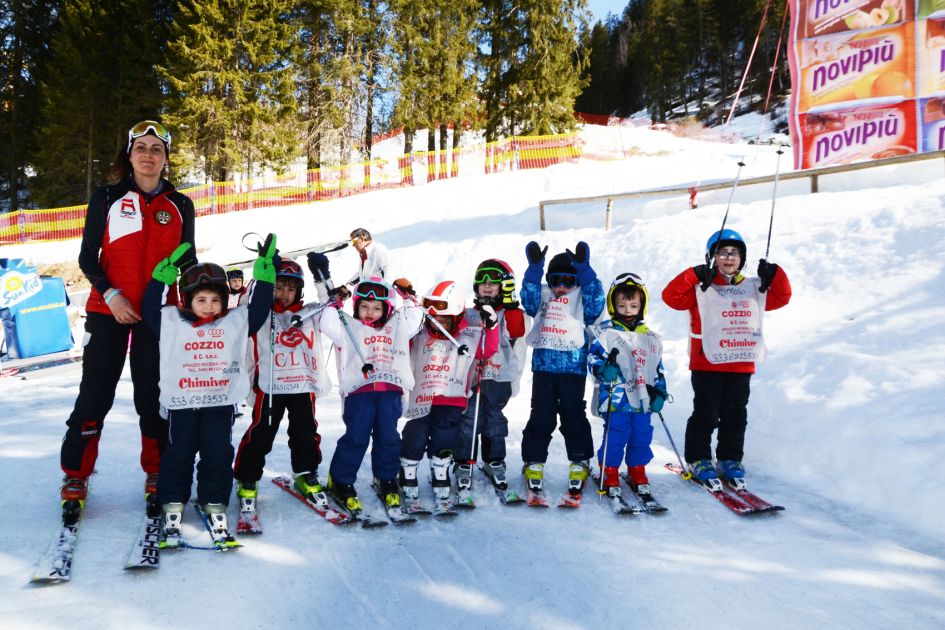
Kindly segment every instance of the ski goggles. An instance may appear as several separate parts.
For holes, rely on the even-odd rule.
[[[381,301],[387,301],[390,297],[390,289],[386,286],[374,283],[359,283],[355,289],[355,295],[360,298]]]
[[[562,287],[571,288],[577,285],[577,281],[576,275],[568,273],[549,273],[547,277],[547,281],[550,287],[555,288]]]
[[[171,143],[171,135],[167,129],[160,123],[152,120],[146,120],[138,123],[131,128],[128,133],[128,138],[127,151],[130,152],[134,140],[150,133],[164,142],[169,150]]]
[[[210,263],[198,264],[190,267],[181,274],[179,285],[181,291],[187,292],[201,287],[217,285],[227,286],[228,281],[226,272],[220,266]]]
[[[646,286],[645,285],[642,279],[637,274],[628,272],[621,274],[615,279],[614,284],[615,286],[620,284],[635,285],[642,287]]]
[[[477,285],[487,282],[494,284],[500,284],[507,273],[505,270],[494,267],[483,267],[478,269],[477,268],[473,283]]]
[[[444,300],[432,299],[425,297],[421,301],[421,306],[429,312],[432,309],[437,312],[443,311],[447,310],[449,305],[448,301]]]

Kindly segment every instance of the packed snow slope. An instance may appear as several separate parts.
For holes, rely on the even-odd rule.
[[[111,628],[224,626],[286,628],[344,624],[353,627],[610,627],[939,628],[945,626],[945,550],[939,529],[945,517],[945,483],[938,471],[945,458],[941,408],[945,407],[945,302],[941,295],[945,254],[945,187],[938,164],[873,170],[821,180],[821,194],[811,195],[801,182],[779,186],[769,258],[787,271],[795,293],[790,305],[764,318],[769,354],[752,381],[745,463],[753,490],[788,509],[777,515],[739,517],[661,467],[675,458],[658,419],[649,474],[655,493],[671,510],[663,516],[614,517],[589,492],[579,512],[501,506],[477,472],[478,508],[449,522],[425,520],[406,528],[367,531],[332,527],[267,481],[290,468],[283,429],[268,460],[259,507],[265,533],[234,553],[166,552],[157,574],[129,574],[121,570],[143,512],[138,431],[127,370],[106,425],[69,584],[38,589],[25,585],[58,522],[59,443],[80,381],[77,367],[0,382],[0,541],[0,627]],[[354,227],[367,226],[392,252],[396,266],[421,290],[444,278],[470,285],[477,262],[494,256],[510,261],[520,278],[525,268],[524,245],[533,238],[556,254],[584,239],[605,287],[619,272],[636,271],[650,286],[649,324],[664,336],[664,361],[674,402],[663,413],[680,448],[691,403],[687,355],[687,315],[663,306],[659,292],[676,273],[702,261],[706,238],[721,225],[730,191],[701,195],[695,211],[681,198],[615,203],[614,228],[603,231],[604,204],[549,208],[547,232],[538,231],[537,201],[734,178],[743,159],[742,177],[774,173],[776,149],[687,140],[643,129],[586,129],[589,142],[605,137],[639,148],[639,156],[618,162],[565,164],[544,170],[464,178],[296,208],[259,210],[197,220],[200,258],[224,263],[248,257],[239,242],[245,232],[277,232],[283,252],[341,239]],[[747,238],[751,273],[765,250],[773,195],[770,186],[736,189],[726,224]],[[529,413],[530,372],[526,371],[519,395],[509,403],[509,470],[519,470],[521,433]],[[342,430],[339,398],[333,393],[317,402],[325,470]],[[78,243],[6,247],[1,255],[47,261],[75,259]],[[565,489],[567,463],[560,433],[554,435],[545,480],[552,497]],[[356,260],[350,249],[331,256],[335,278],[353,274]],[[370,465],[366,461],[357,484],[367,509],[381,511],[369,489]],[[185,536],[203,540],[193,514],[186,514]],[[241,416],[233,429],[236,444],[249,422]],[[596,442],[601,440],[601,422],[592,418]]]

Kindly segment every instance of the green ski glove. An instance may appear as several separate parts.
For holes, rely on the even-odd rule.
[[[174,284],[177,280],[179,272],[178,262],[179,264],[191,248],[191,243],[182,243],[173,251],[169,257],[160,261],[153,270],[152,277],[156,280],[169,286]]]
[[[276,270],[273,262],[273,258],[277,252],[276,245],[276,234],[270,233],[267,237],[265,243],[258,244],[258,250],[259,256],[254,263],[253,272],[253,276],[255,280],[269,283],[274,285],[276,278]]]

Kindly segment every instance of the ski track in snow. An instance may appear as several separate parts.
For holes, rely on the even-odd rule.
[[[38,588],[25,585],[58,523],[59,444],[79,383],[79,365],[0,380],[0,628],[195,628],[213,625],[252,628],[295,628],[339,623],[352,627],[700,628],[945,628],[945,550],[940,533],[945,514],[945,481],[934,473],[945,459],[945,438],[940,419],[945,402],[945,307],[940,297],[945,257],[945,187],[939,175],[910,182],[907,169],[896,168],[822,180],[820,195],[806,195],[805,183],[784,182],[779,191],[771,259],[786,268],[795,291],[791,305],[764,318],[770,355],[753,378],[745,458],[751,489],[787,511],[739,518],[695,486],[661,468],[675,458],[658,419],[654,419],[654,459],[648,468],[655,497],[670,509],[665,515],[615,516],[589,488],[579,511],[501,505],[481,472],[473,473],[477,507],[450,519],[421,518],[412,525],[371,530],[332,526],[269,481],[290,464],[284,428],[277,437],[259,490],[263,536],[240,538],[245,547],[226,554],[185,550],[163,553],[159,571],[131,573],[122,569],[142,514],[139,434],[127,367],[104,428],[95,478],[77,542],[72,583]],[[196,229],[204,258],[223,262],[244,257],[238,239],[248,229],[277,231],[286,250],[345,237],[356,223],[371,228],[419,292],[441,279],[469,280],[478,261],[495,256],[510,262],[522,278],[525,242],[536,238],[553,255],[583,238],[591,246],[591,261],[605,286],[622,270],[640,272],[650,288],[649,324],[664,336],[664,362],[674,402],[663,413],[680,449],[692,399],[686,353],[687,317],[660,304],[659,291],[681,269],[699,262],[707,235],[719,227],[729,191],[700,195],[698,211],[686,212],[684,199],[614,203],[614,230],[602,232],[603,207],[548,208],[549,233],[537,231],[537,200],[678,184],[689,173],[706,181],[734,176],[734,161],[748,154],[743,178],[772,172],[773,148],[700,143],[650,131],[593,129],[589,134],[621,133],[626,145],[638,144],[659,157],[560,165],[551,169],[462,179],[347,198],[309,212],[272,208],[199,220]],[[771,191],[738,187],[729,223],[749,240],[749,273],[765,248]],[[520,437],[529,413],[531,375],[527,369],[519,393],[504,410],[510,421],[508,469],[512,486],[522,490]],[[342,427],[340,400],[335,392],[318,400],[324,476]],[[556,431],[550,447],[545,484],[555,499],[566,489],[567,464],[562,437]],[[77,243],[5,248],[3,255],[58,259]],[[382,512],[372,490],[369,454],[359,472],[358,493],[378,518]],[[331,255],[335,275],[346,278],[356,264],[352,251]],[[183,533],[196,544],[208,536],[188,509]],[[430,502],[429,467],[420,465],[421,495]],[[249,424],[245,414],[233,427],[236,444]],[[601,440],[601,420],[590,418],[596,445]],[[228,516],[235,522],[239,503],[233,499]],[[898,176],[898,186],[874,187]]]

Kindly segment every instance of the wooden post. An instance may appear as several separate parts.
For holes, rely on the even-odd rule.
[[[819,193],[818,178],[818,174],[811,174],[811,193]]]
[[[612,223],[612,215],[613,199],[609,198],[607,201],[607,205],[605,215],[605,223],[604,227],[605,231],[610,230]]]
[[[544,231],[546,230],[545,219],[545,212],[544,203],[540,202],[539,206],[539,210],[540,230]]]

